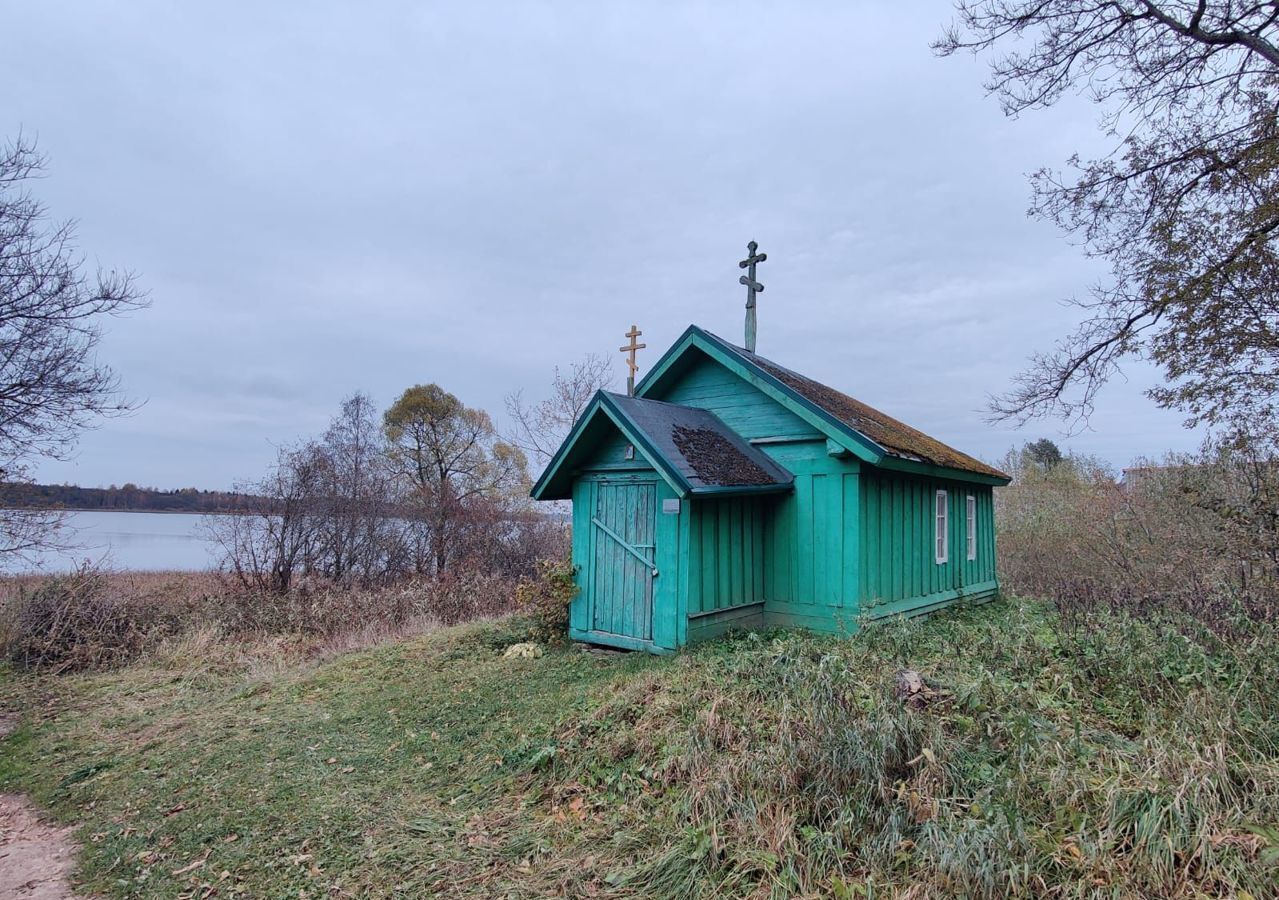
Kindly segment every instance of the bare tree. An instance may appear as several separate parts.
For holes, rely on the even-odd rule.
[[[555,368],[549,397],[535,403],[526,401],[522,390],[506,395],[505,406],[511,425],[507,440],[531,458],[539,469],[546,465],[597,391],[608,388],[615,380],[610,360],[597,354],[589,354],[566,371]]]
[[[314,505],[317,534],[314,568],[336,582],[369,584],[384,579],[401,564],[399,546],[403,540],[394,518],[394,486],[375,405],[369,396],[358,392],[347,399],[319,442],[311,447],[320,459],[320,478]]]
[[[50,223],[45,207],[30,194],[26,186],[42,172],[45,162],[32,143],[19,139],[0,148],[0,484],[27,481],[34,460],[67,458],[81,433],[102,417],[128,412],[116,374],[97,359],[102,319],[144,306],[144,298],[129,272],[105,271],[87,275],[83,257],[76,248],[74,222]],[[0,512],[0,555],[29,553],[51,544],[58,518],[42,512]]]
[[[992,404],[996,416],[1020,420],[1049,412],[1080,421],[1090,414],[1098,391],[1127,357],[1148,357],[1161,367],[1166,381],[1148,391],[1156,403],[1188,413],[1188,423],[1273,424],[1279,417],[1279,135],[1279,7],[1276,3],[1188,0],[960,0],[959,19],[933,47],[941,54],[1002,48],[987,85],[1010,115],[1052,105],[1070,90],[1086,94],[1106,111],[1103,126],[1116,143],[1115,152],[1089,162],[1072,157],[1067,173],[1044,168],[1034,175],[1031,214],[1054,222],[1079,241],[1088,255],[1108,261],[1111,276],[1076,303],[1085,312],[1082,324],[1051,351],[1037,355],[1009,393]]]
[[[210,515],[203,524],[222,552],[221,565],[244,589],[260,593],[285,594],[292,588],[295,577],[308,571],[320,545],[319,518],[316,514],[317,498],[322,496],[327,473],[323,453],[313,443],[279,450],[276,462],[269,474],[257,482],[237,486],[236,491],[266,500],[253,511],[236,515]]]

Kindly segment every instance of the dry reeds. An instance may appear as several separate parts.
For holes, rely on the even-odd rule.
[[[419,632],[440,625],[510,614],[516,607],[515,579],[472,572],[366,589],[343,587],[314,578],[304,579],[286,594],[245,591],[234,581],[212,573],[106,573],[87,568],[70,574],[50,577],[26,576],[0,581],[0,651],[19,667],[51,673],[109,668],[149,655],[163,664],[184,666],[256,664],[261,658],[318,658]]]

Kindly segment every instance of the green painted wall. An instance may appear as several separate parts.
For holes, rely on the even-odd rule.
[[[764,617],[769,624],[797,625],[831,631],[854,631],[857,612],[859,552],[858,525],[858,462],[828,456],[825,437],[790,411],[708,357],[698,357],[658,399],[708,409],[796,475],[792,494],[770,498],[757,509],[769,511],[762,524],[762,591],[756,590],[751,596],[764,601]],[[707,586],[720,577],[717,572],[700,572],[700,581]]]
[[[776,508],[776,497],[763,496],[696,500],[690,502],[689,577],[687,587],[687,611],[690,637],[697,638],[721,631],[730,623],[742,627],[762,624],[763,605],[766,598],[766,533]]]
[[[594,466],[603,467],[616,465],[629,467],[642,466],[646,468],[650,468],[641,457],[630,460],[625,459],[626,448],[631,445],[621,433],[615,430],[610,436],[603,440],[592,455],[590,464]]]
[[[805,437],[815,439],[819,437],[812,427],[753,386],[707,357],[697,353],[697,361],[691,363],[674,384],[660,396],[654,395],[649,398],[711,410],[730,427],[749,440],[774,437]]]
[[[949,600],[960,594],[985,595],[995,588],[994,522],[991,487],[963,482],[904,475],[868,468],[863,473],[860,516],[862,523],[860,594],[865,611],[873,615],[909,610]],[[937,489],[947,491],[949,542],[948,562],[938,565],[935,555],[935,498]],[[976,560],[967,560],[966,498],[971,495],[976,499]]]
[[[823,440],[766,445],[765,451],[795,475],[794,493],[781,498],[767,532],[766,557],[768,563],[766,616],[770,624],[802,626],[830,631],[855,631],[859,597],[859,464],[855,459],[831,457]]]

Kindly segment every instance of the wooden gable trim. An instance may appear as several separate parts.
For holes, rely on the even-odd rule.
[[[562,475],[569,476],[566,466],[584,433],[598,414],[606,416],[655,469],[662,478],[681,499],[691,495],[691,486],[666,458],[655,449],[643,434],[609,398],[603,390],[597,392],[589,405],[529,493],[534,500],[553,499],[566,499],[568,494],[562,491],[558,492],[560,496],[548,496],[549,491]]]
[[[689,349],[695,347],[807,423],[827,438],[836,442],[855,457],[872,464],[877,464],[887,456],[886,451],[874,441],[851,428],[794,391],[775,377],[726,350],[720,342],[693,324],[663,356],[636,388],[635,395],[644,398],[659,385],[665,376]]]

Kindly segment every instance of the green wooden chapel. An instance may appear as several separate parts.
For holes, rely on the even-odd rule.
[[[664,653],[733,628],[792,625],[833,632],[853,633],[864,619],[899,613],[920,614],[959,600],[985,600],[997,593],[993,488],[1008,483],[1009,476],[829,387],[692,325],[629,396],[601,391],[594,397],[531,491],[538,500],[572,499],[572,550],[579,590],[570,610],[570,637],[599,644]]]

